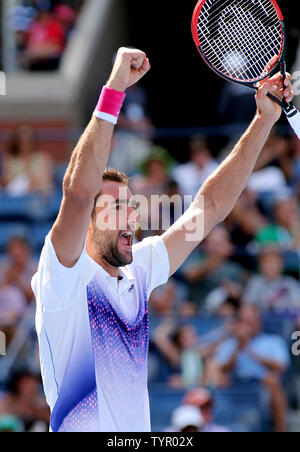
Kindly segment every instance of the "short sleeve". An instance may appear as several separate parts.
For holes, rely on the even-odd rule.
[[[266,357],[273,360],[283,367],[288,368],[290,364],[290,355],[289,350],[287,344],[284,339],[279,336],[270,336],[269,339],[270,343],[269,341],[270,346],[269,351]]]
[[[78,262],[73,268],[66,268],[58,260],[51,238],[49,234],[46,238],[44,247],[42,251],[38,269],[32,280],[32,288],[36,297],[37,303],[41,305],[43,309],[54,311],[64,309],[71,305],[78,297],[90,282],[97,271],[96,266],[98,265],[87,255],[85,247]]]
[[[144,240],[139,244],[134,246],[133,252],[134,264],[143,267],[147,275],[147,293],[149,298],[154,289],[168,282],[170,271],[170,266],[168,252],[163,240],[161,237],[151,237]]]

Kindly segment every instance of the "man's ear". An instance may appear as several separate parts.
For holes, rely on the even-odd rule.
[[[94,224],[94,220],[93,216],[91,216],[88,229],[88,233],[92,233],[94,230],[94,226],[95,228]]]

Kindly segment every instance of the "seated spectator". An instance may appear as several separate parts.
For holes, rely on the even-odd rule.
[[[141,166],[143,174],[133,177],[130,184],[134,194],[139,196],[142,195],[147,199],[149,208],[141,212],[142,233],[144,237],[150,234],[156,234],[160,235],[163,229],[163,221],[162,221],[164,213],[161,206],[157,205],[157,208],[152,208],[152,196],[156,195],[157,196],[168,194],[170,178],[169,175],[169,170],[172,160],[167,151],[163,148],[157,147],[153,147],[150,151],[149,155]],[[169,221],[169,225],[171,225],[170,210],[167,213]],[[182,215],[182,209],[180,213]]]
[[[8,386],[8,392],[0,402],[0,418],[2,417],[13,416],[23,423],[25,431],[35,431],[37,430],[47,432],[48,430],[50,419],[50,413],[45,400],[40,395],[40,378],[29,372],[18,372],[11,379]]]
[[[233,328],[233,332],[232,337],[223,342],[219,347],[215,356],[216,363],[220,372],[219,377],[219,385],[233,385],[235,380],[259,381],[267,388],[271,398],[271,406],[274,418],[275,432],[286,432],[286,426],[287,404],[282,383],[282,378],[289,366],[290,362],[290,357],[287,345],[281,337],[277,336],[264,334],[262,331],[261,319],[258,310],[252,306],[245,306],[241,310],[238,320]]]
[[[217,316],[221,317],[225,319],[231,319],[235,317],[238,313],[241,307],[242,303],[242,291],[241,287],[234,283],[228,281],[223,286],[212,291],[207,297],[205,301],[205,309],[210,315]]]
[[[286,191],[288,187],[292,182],[294,172],[292,168],[293,164],[291,159],[293,152],[291,152],[291,143],[289,139],[282,136],[277,133],[276,127],[274,127],[265,145],[257,162],[254,173],[251,177],[248,185],[251,190],[259,195],[266,193],[280,195]]]
[[[43,152],[38,150],[34,132],[31,126],[23,124],[16,127],[9,140],[7,152],[4,156],[2,182],[7,193],[13,196],[20,196],[32,193],[40,193],[49,194],[52,190],[53,186],[52,175],[52,162],[50,156]]]
[[[243,300],[256,306],[264,312],[270,312],[282,314],[285,313],[295,313],[298,317],[300,310],[300,285],[294,278],[283,275],[284,266],[282,254],[278,248],[266,248],[261,251],[259,262],[259,266],[260,274],[251,278],[246,287]]]
[[[51,71],[55,70],[59,67],[60,61],[66,45],[66,33],[60,21],[52,14],[51,9],[47,2],[39,2],[38,7],[38,14],[35,20],[33,21],[28,30],[25,50],[23,56],[23,66],[31,71]]]
[[[259,179],[260,191],[268,189],[269,193],[279,193],[280,194],[286,190],[286,187],[297,189],[299,178],[299,166],[297,156],[297,147],[292,137],[280,135],[276,129],[276,127],[274,127],[265,145],[256,165],[256,171],[258,171]],[[263,179],[264,174],[269,176],[271,173],[271,177],[266,177],[265,181]],[[277,182],[273,179],[272,181],[272,176],[277,178]],[[253,181],[257,181],[254,175]],[[262,173],[259,171],[265,169]],[[268,166],[272,168],[267,168]]]
[[[219,226],[212,231],[203,244],[203,252],[199,252],[199,249],[195,251],[191,257],[183,267],[183,274],[185,278],[190,285],[190,294],[189,299],[201,307],[204,303],[206,298],[211,291],[217,288],[224,286],[228,281],[237,285],[241,284],[245,276],[244,271],[240,265],[230,260],[234,252],[234,248],[227,231],[224,226]]]
[[[284,249],[291,249],[298,250],[300,247],[300,224],[298,214],[298,207],[296,198],[289,196],[278,196],[274,203],[274,223],[265,226],[257,232],[255,239],[258,244],[263,246],[274,245],[278,244],[280,246]]]
[[[70,6],[66,4],[60,3],[54,9],[53,13],[56,19],[58,19],[63,27],[65,31],[66,36],[68,39],[72,31],[77,18],[77,15],[75,11]]]
[[[26,311],[28,304],[33,298],[33,293],[31,287],[31,281],[32,277],[36,271],[37,263],[31,258],[30,251],[28,244],[23,238],[14,238],[9,243],[7,249],[7,258],[1,266],[0,271],[0,329],[5,332],[7,339],[7,343],[9,344],[15,332],[15,330]]]
[[[214,401],[212,393],[207,389],[203,387],[197,387],[199,388],[191,389],[185,396],[183,402],[184,405],[188,405],[197,407],[203,417],[204,423],[201,429],[201,433],[225,433],[230,431],[226,427],[214,424],[213,420],[214,416],[213,409],[214,411]]]
[[[210,383],[210,375],[215,369],[215,364],[212,358],[218,346],[224,339],[228,337],[231,330],[230,322],[222,327],[212,332],[212,334],[205,336],[202,341],[193,326],[188,324],[181,326],[176,325],[173,321],[167,319],[158,326],[154,332],[153,339],[155,345],[157,349],[166,360],[170,368],[170,377],[168,382],[171,387],[182,389],[183,388],[187,389],[196,385]]]
[[[183,405],[175,410],[172,415],[172,427],[165,432],[171,432],[192,433],[196,433],[200,432],[204,424],[204,420],[200,412],[195,406],[191,405]]]
[[[128,132],[121,129],[115,132],[112,142],[112,147],[108,166],[115,167],[121,171],[129,175],[129,177],[133,177],[140,171],[140,166],[149,154],[152,144],[144,138],[132,132]]]
[[[37,12],[34,6],[29,0],[24,0],[18,4],[14,5],[9,9],[8,14],[11,28],[15,32],[16,36],[16,41],[17,53],[18,57],[17,59],[21,61],[24,50],[26,46],[27,33],[32,23],[36,17]]]
[[[183,165],[176,167],[172,175],[173,179],[177,182],[180,191],[182,195],[189,195],[194,198],[202,185],[211,174],[215,171],[219,164],[213,158],[207,142],[204,138],[194,137],[190,141],[190,161]]]
[[[132,189],[135,194],[142,195],[150,199],[151,195],[158,195],[166,193],[169,180],[169,170],[172,163],[172,159],[169,155],[167,150],[163,148],[154,146],[150,149],[149,154],[145,160],[141,165],[142,175],[138,175],[132,178],[131,185]]]
[[[168,321],[162,323],[156,330],[154,333],[154,342],[157,348],[165,359],[166,359],[170,367],[171,373],[169,380],[170,386],[177,388],[188,388],[193,386],[202,382],[203,372],[203,359],[198,344],[197,331],[191,326],[176,327],[173,322]]]
[[[6,283],[5,278],[0,285],[0,328],[6,335],[7,339],[7,343],[9,344],[14,334],[16,328],[26,311],[27,305],[27,301],[25,297],[22,292],[18,289]]]
[[[28,303],[31,302],[34,296],[31,287],[31,281],[33,276],[37,270],[37,262],[31,257],[31,253],[29,245],[27,241],[20,237],[16,237],[11,239],[7,247],[7,258],[2,265],[0,269],[0,281],[2,286],[10,286],[16,288],[21,291]]]
[[[267,217],[258,209],[257,196],[250,189],[246,189],[237,202],[232,212],[226,221],[227,225],[229,226],[234,243],[240,246],[246,246],[252,241],[257,233],[268,225]]]
[[[281,169],[275,166],[269,166],[253,173],[250,179],[248,184],[248,188],[252,191],[257,194],[266,193],[266,192],[270,193],[279,194],[287,189],[286,179]]]

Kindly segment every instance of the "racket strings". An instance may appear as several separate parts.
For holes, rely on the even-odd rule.
[[[254,0],[257,4],[253,5],[253,0],[209,0],[204,5],[200,13],[198,21],[198,35],[204,54],[217,69],[224,74],[242,81],[254,81],[260,79],[266,72],[266,68],[271,59],[275,56],[279,57],[282,46],[282,28],[275,9],[269,0]]]
[[[218,45],[224,56],[220,70],[226,61],[225,67],[222,69],[229,70],[233,76],[236,70],[241,77],[243,74],[239,69],[237,65],[241,59],[244,59],[244,65],[247,65],[247,69],[251,72],[251,77],[255,78],[264,72],[265,67],[269,61],[276,53],[271,53],[271,56],[265,57],[262,64],[257,58],[257,49],[253,49],[250,47],[246,47],[246,41],[242,33],[240,34],[231,27],[231,37],[234,37],[239,40],[239,51],[235,50],[236,58],[231,57],[234,55],[224,41],[219,40]],[[210,58],[213,64],[220,63],[220,57],[219,52],[216,52],[214,48],[211,48]],[[221,30],[225,33],[228,31],[221,24]],[[258,41],[259,44],[263,45],[263,41],[259,40]],[[240,46],[241,43],[245,45],[242,49]],[[230,62],[232,62],[234,66],[230,67]],[[252,68],[254,68],[256,72],[251,71]],[[238,47],[235,45],[235,49]]]
[[[250,72],[251,76],[255,78],[256,74],[263,74],[266,68],[266,67],[270,60],[271,59],[267,58],[263,61],[256,58],[256,55],[253,50],[247,51],[247,56],[250,60],[251,64],[247,66],[247,70]],[[254,23],[253,26],[257,32],[257,42],[260,47],[265,45],[264,35],[259,27],[257,27],[257,23]],[[252,30],[248,22],[248,17],[244,11],[242,11],[242,15],[244,20],[244,24],[246,28],[247,32],[251,33]],[[243,35],[238,33],[238,30],[235,37],[238,39],[243,39],[243,43],[245,47],[247,47],[247,43]],[[235,33],[233,27],[231,30],[234,35]],[[274,34],[272,38],[275,38]],[[281,38],[281,34],[280,36],[279,38]]]
[[[239,70],[238,66],[240,65],[241,61],[240,55],[236,52],[228,53],[228,49],[220,39],[219,46],[224,55],[226,54],[228,70],[231,76],[234,76],[236,70],[239,76],[242,76],[242,72]],[[253,67],[260,72],[264,72],[265,67],[259,61],[255,60],[256,55],[252,52],[248,51],[247,55],[249,59],[252,64],[250,67],[248,64],[248,71]],[[233,36],[240,41],[246,46],[247,44],[245,40],[242,35],[238,34],[231,26],[230,31]],[[219,54],[216,53],[212,47],[210,55],[210,59],[212,64],[216,64],[219,59]],[[220,24],[221,32],[226,33],[227,31],[222,24]],[[230,62],[235,67],[235,71],[231,71]],[[255,78],[256,75],[252,70],[251,74]]]
[[[237,74],[239,78],[243,77],[243,61],[240,55],[236,52],[231,55],[228,55],[226,62],[228,72],[232,77],[236,77]],[[255,56],[253,52],[248,52],[247,55],[250,64],[247,65],[247,70],[251,76],[255,78],[257,72],[263,72],[265,68],[259,61],[260,60],[255,60]],[[236,36],[237,39],[242,39],[243,44],[247,45],[246,44],[245,40],[232,29],[231,30],[232,34]],[[226,52],[225,46],[223,49]],[[227,30],[222,30],[225,32]]]
[[[251,7],[247,6],[247,13],[251,13],[255,19],[262,19],[263,16],[269,16],[269,20],[277,20],[277,15],[276,11],[271,3],[267,0],[268,4],[264,6],[260,2],[262,9],[257,11],[257,15],[253,14],[256,9],[258,9],[257,4]],[[214,5],[213,13],[212,17],[215,16],[215,20],[210,17],[210,30],[211,32],[215,31],[218,27],[218,18],[219,12],[226,10],[225,6],[229,7],[231,2],[232,4],[232,0],[225,0],[217,9]],[[208,3],[212,4],[213,0],[210,0]],[[241,6],[246,6],[246,1],[245,3]],[[205,3],[204,8],[208,6]],[[208,11],[206,15],[209,15]]]
[[[248,55],[253,66],[256,69],[263,72],[265,68],[257,59],[255,62],[255,55],[252,53],[248,52]],[[247,43],[243,37],[243,35],[237,34],[236,30],[229,24],[228,26],[229,26],[230,31],[235,37],[236,38],[242,41],[243,45],[247,45]],[[234,64],[238,64],[240,62],[239,61],[236,54],[233,54],[231,58],[232,63]],[[226,33],[227,30],[224,28],[222,23],[220,24],[222,33]],[[227,50],[224,46],[222,42],[221,41],[221,46],[224,52],[228,51]],[[214,57],[211,62],[215,63],[218,60]],[[238,70],[240,76],[241,75],[243,74],[239,71]],[[247,68],[250,70],[252,66],[251,66]],[[254,75],[255,77],[255,75],[252,71],[252,75]]]
[[[248,13],[251,13],[255,10],[253,9],[246,12],[250,15],[247,16],[242,8],[236,8],[236,11],[233,11],[233,9],[234,5],[229,5],[227,6],[232,6],[232,14],[233,12],[232,18],[236,17],[236,19],[238,19],[238,15],[239,13],[244,14],[244,17],[246,17],[246,22],[251,17],[256,20],[254,21],[255,25],[256,25],[258,20],[261,18],[264,13],[262,11],[256,16],[251,15]],[[218,30],[220,23],[221,22],[216,19],[215,18],[215,23],[217,24],[213,29],[212,24],[212,20],[211,22],[209,31],[211,35]],[[277,19],[277,15],[273,9],[273,15],[274,13],[273,19]],[[232,3],[232,0],[227,0],[227,3],[231,1]],[[224,13],[227,10],[223,10]],[[214,10],[214,14],[215,16],[215,12]],[[270,4],[269,7],[270,9]]]
[[[220,21],[219,28],[221,28],[222,34],[230,32],[230,36],[235,41],[235,49],[238,43],[240,47],[240,41],[243,43],[244,50],[248,50],[247,54],[253,62],[253,67],[257,69],[258,65],[254,63],[252,59],[255,57],[255,53],[249,48],[247,49],[247,44],[248,40],[242,39],[245,34],[243,28],[246,28],[247,33],[254,31],[249,28],[248,23],[249,16],[246,15],[244,11],[240,9],[240,14],[244,15],[244,19],[242,23],[242,29],[239,29],[236,27],[237,23],[234,24],[234,28],[229,20],[227,23],[227,27],[226,29],[224,21]],[[261,29],[256,26],[256,22],[254,20],[254,26],[257,40],[259,45],[264,45],[264,34],[260,32]],[[218,42],[220,48],[223,53],[227,51],[227,45],[221,39]],[[227,66],[230,65],[230,62],[237,63],[238,61],[232,58],[227,61]],[[263,72],[265,66],[260,65],[260,72]],[[214,52],[215,56],[218,60],[218,52]],[[272,39],[276,38],[273,32]],[[237,70],[240,76],[242,71]],[[212,57],[212,52],[209,56]],[[251,67],[248,68],[251,69]]]

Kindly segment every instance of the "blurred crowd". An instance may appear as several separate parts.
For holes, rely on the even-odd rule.
[[[294,383],[300,375],[299,364],[291,354],[291,333],[300,329],[300,153],[299,142],[292,136],[285,136],[275,128],[265,146],[249,184],[227,220],[214,229],[183,266],[166,285],[154,291],[149,302],[151,317],[149,374],[154,428],[166,431],[223,431],[245,429],[265,429],[286,432],[288,407],[299,408]],[[28,220],[28,212],[11,212],[16,200],[40,199],[44,210],[42,229],[42,239],[58,211],[53,208],[53,197],[61,196],[61,178],[57,177],[57,164],[38,142],[35,130],[28,124],[21,124],[14,129],[0,157],[0,249],[0,330],[6,333],[10,347],[33,300],[30,281],[37,267],[42,240],[34,241],[34,233],[41,225],[41,214]],[[191,136],[185,164],[178,163],[172,156],[172,149],[166,149],[152,140],[153,126],[147,107],[147,99],[142,88],[136,87],[129,90],[112,146],[111,163],[129,174],[133,191],[148,198],[152,195],[195,195],[208,176],[212,174],[228,150],[221,148],[219,154],[213,153],[206,136]],[[30,335],[30,346],[22,349],[7,381],[1,382],[3,391],[0,401],[0,431],[46,431],[50,415],[42,397],[39,375],[36,341]],[[158,213],[158,230],[137,232],[136,242],[152,234],[160,234],[164,231],[162,219],[165,213],[162,207]],[[25,217],[17,219],[21,226],[25,222],[27,234],[16,235],[11,225],[19,215]],[[159,420],[164,399],[169,409],[166,418]],[[171,223],[177,219],[177,213],[171,209]],[[142,212],[150,222],[153,211]],[[168,405],[174,394],[178,396],[175,403]],[[35,20],[44,15],[40,9]],[[248,416],[251,410],[255,410],[255,417]],[[27,31],[35,27],[34,21]]]
[[[68,40],[73,32],[77,17],[84,0],[20,0],[18,4],[10,9],[8,19],[16,37],[17,55],[17,60],[19,67],[31,71],[52,71],[58,68]]]

